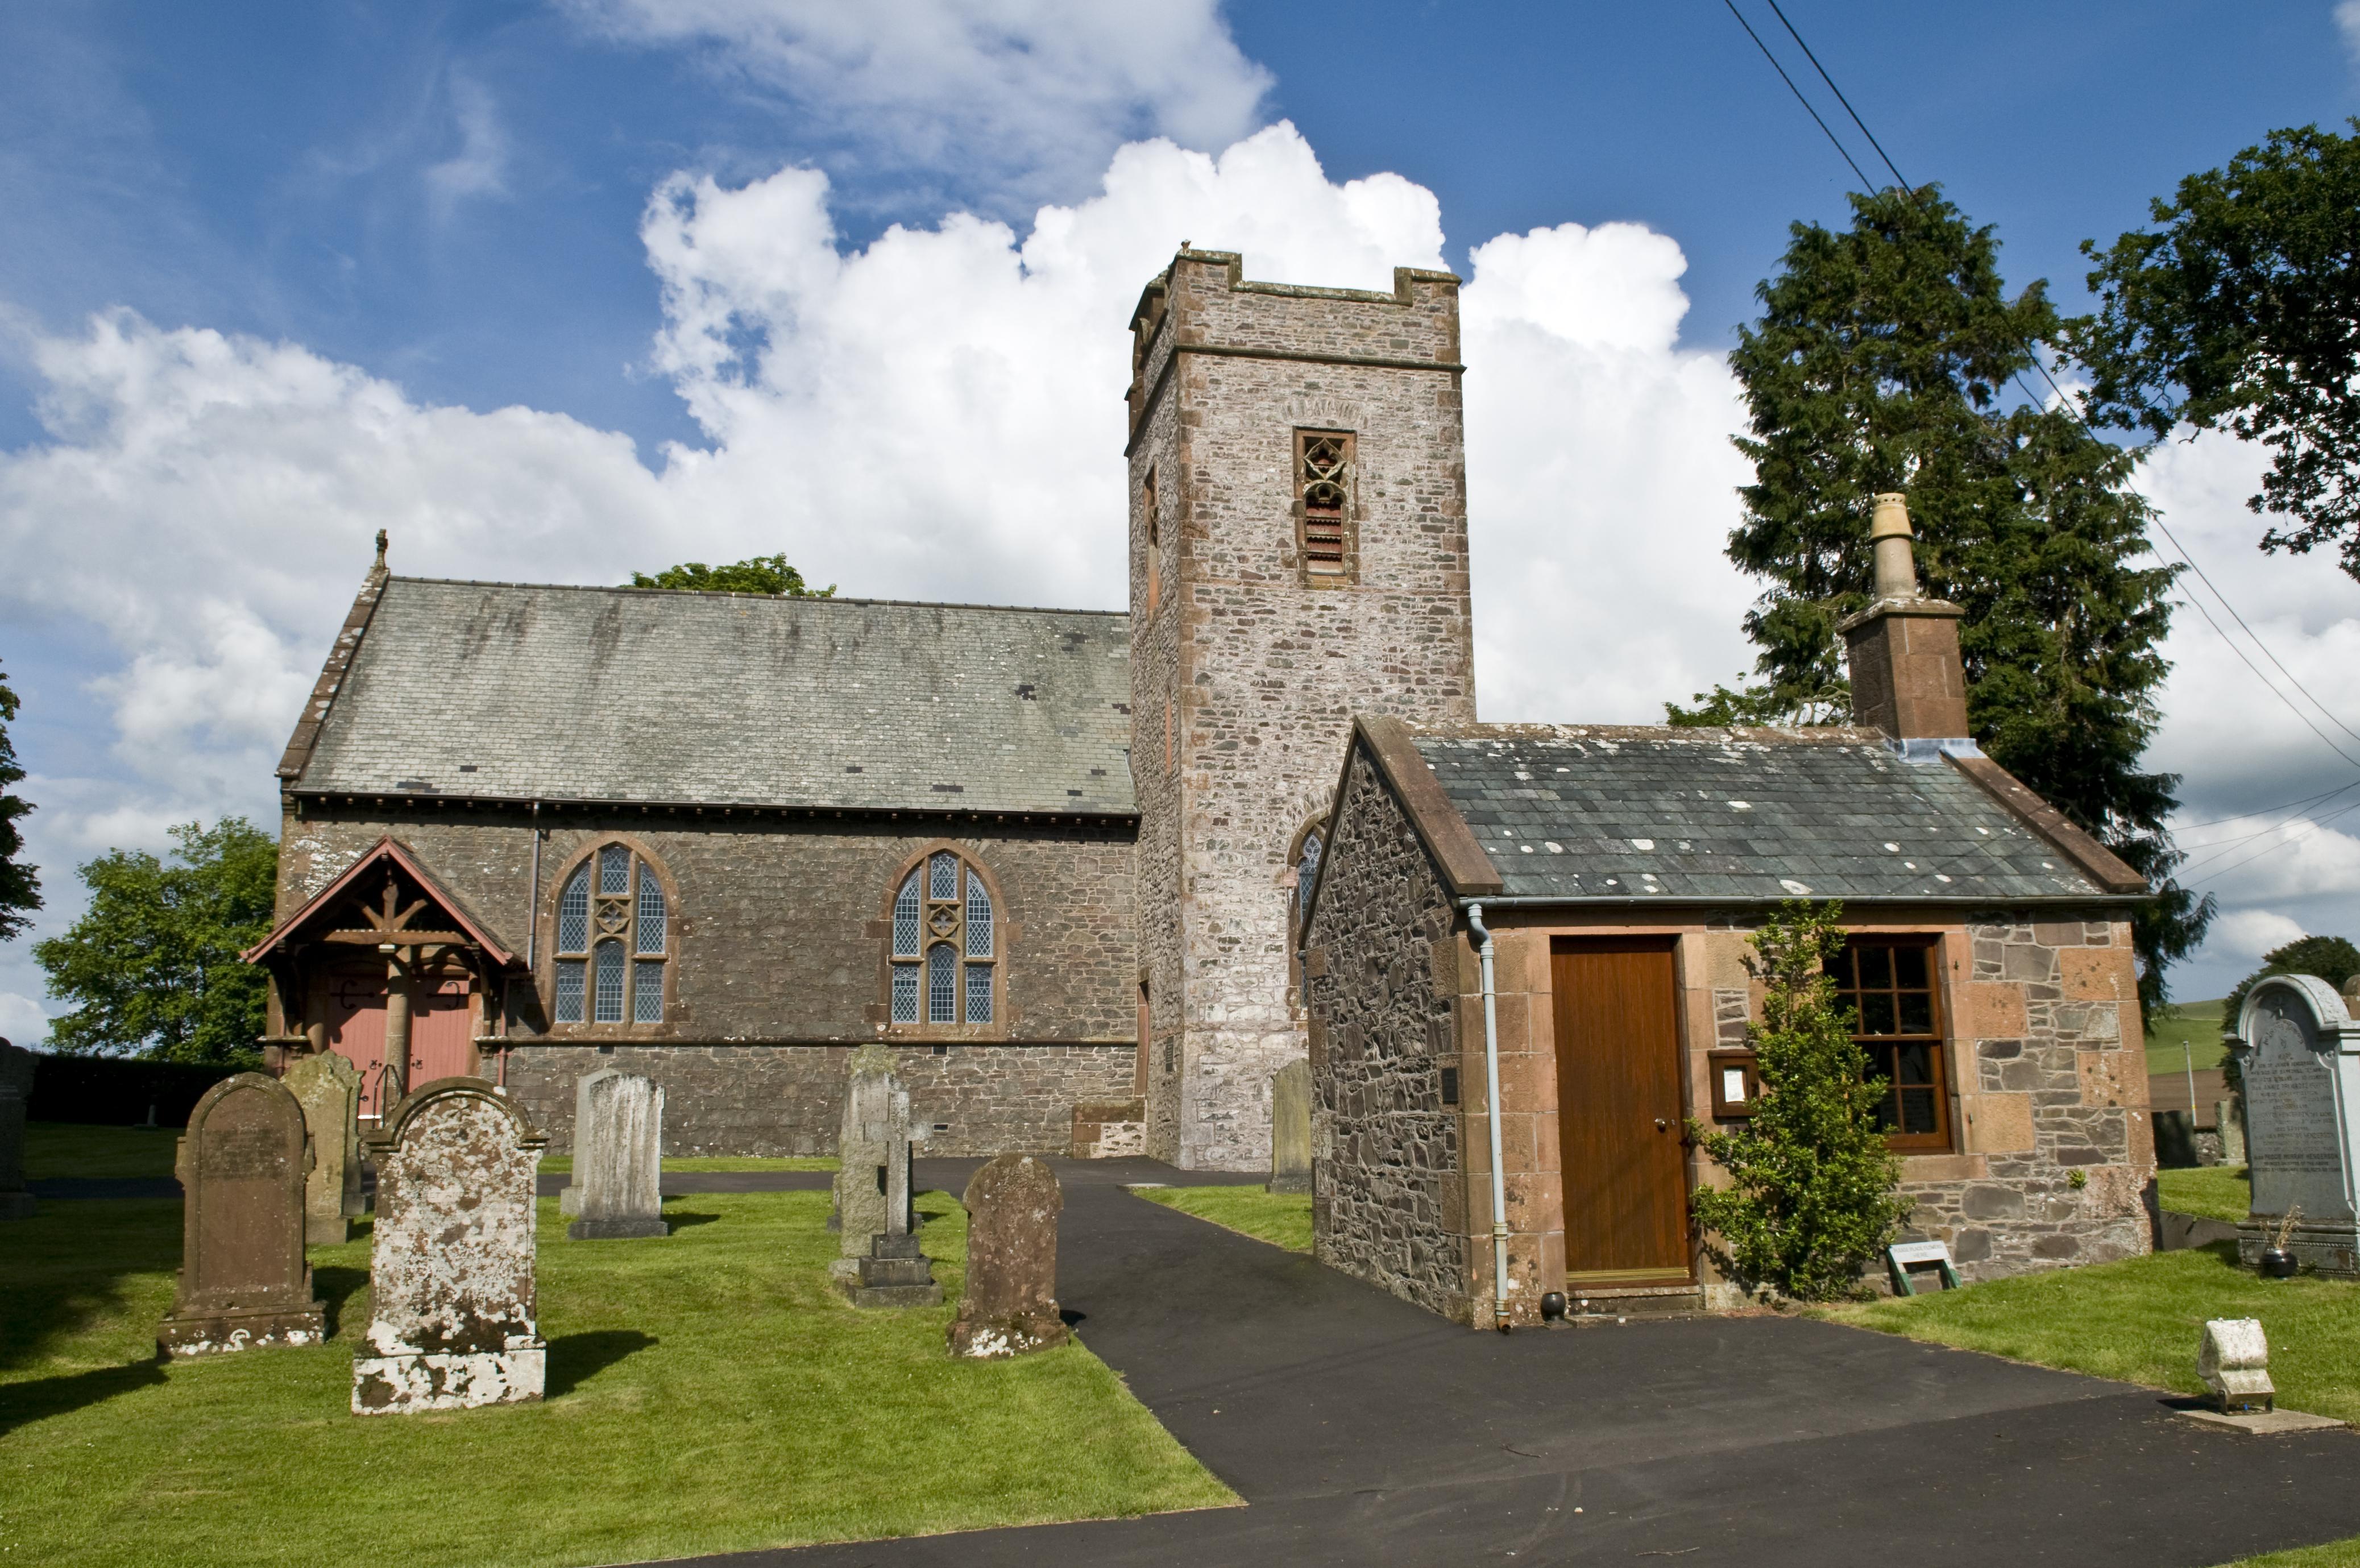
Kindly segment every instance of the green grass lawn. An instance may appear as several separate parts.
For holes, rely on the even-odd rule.
[[[2223,1066],[2226,1057],[2220,1039],[2223,1023],[2223,998],[2169,1004],[2169,1016],[2158,1017],[2145,1044],[2147,1072],[2151,1074],[2183,1072],[2191,1063],[2198,1071]]]
[[[150,1129],[31,1121],[27,1127],[25,1160],[27,1178],[171,1177],[180,1128]]]
[[[944,1343],[951,1308],[862,1313],[829,1288],[825,1192],[691,1196],[666,1204],[675,1233],[665,1241],[565,1242],[553,1199],[541,1206],[540,1324],[549,1343],[549,1397],[543,1403],[422,1415],[358,1418],[348,1413],[351,1356],[366,1318],[366,1240],[311,1251],[318,1292],[329,1304],[332,1343],[160,1366],[152,1362],[154,1326],[171,1299],[181,1224],[177,1202],[55,1202],[0,1236],[0,1561],[59,1565],[180,1564],[587,1564],[1236,1503],[1080,1343],[1009,1362],[953,1363]],[[952,1301],[960,1288],[965,1214],[945,1193],[922,1197],[925,1244]]]
[[[1306,1195],[1275,1195],[1258,1186],[1131,1187],[1134,1195],[1180,1211],[1287,1250],[1308,1254],[1314,1249],[1310,1196]]]
[[[2242,1560],[2226,1568],[2360,1568],[2360,1537],[2314,1546],[2263,1554]]]
[[[2245,1221],[2250,1211],[2250,1183],[2245,1168],[2223,1166],[2177,1170],[2159,1170],[2156,1174],[2160,1207],[2179,1213],[2234,1223]]]
[[[2305,1279],[2267,1282],[2235,1265],[2234,1246],[2223,1245],[1983,1282],[1959,1290],[1820,1310],[1839,1322],[2187,1394],[2203,1392],[2194,1372],[2202,1324],[2209,1318],[2257,1318],[2269,1339],[2271,1374],[2281,1407],[2360,1422],[2360,1359],[2354,1356],[2355,1325],[2360,1323],[2360,1282]]]
[[[661,1163],[664,1171],[679,1172],[825,1171],[836,1171],[839,1163],[836,1157],[665,1157]],[[570,1174],[574,1164],[570,1155],[544,1157],[538,1169],[543,1174]]]

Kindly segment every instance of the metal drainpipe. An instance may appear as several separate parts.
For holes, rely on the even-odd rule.
[[[1494,1326],[1502,1334],[1510,1332],[1508,1247],[1510,1231],[1506,1221],[1499,1063],[1497,1045],[1492,934],[1483,923],[1481,903],[1474,902],[1465,906],[1470,930],[1478,940],[1482,990],[1487,1089],[1487,1116],[1490,1152],[1495,1284]]]

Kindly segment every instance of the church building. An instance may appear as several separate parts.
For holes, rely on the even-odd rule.
[[[363,1071],[366,1116],[436,1076],[492,1077],[564,1147],[578,1076],[608,1065],[663,1082],[669,1153],[817,1154],[833,1149],[848,1053],[869,1041],[890,1047],[937,1155],[1143,1153],[1194,1169],[1267,1166],[1272,1074],[1308,1053],[1317,1087],[1315,1205],[1325,1258],[1453,1317],[1531,1316],[1547,1289],[1701,1295],[1713,1286],[1683,1216],[1699,1169],[1682,1118],[1743,1115],[1745,931],[1781,896],[1840,897],[1866,915],[1852,989],[1895,1014],[1892,1122],[1925,1218],[1971,1269],[2005,1269],[2139,1250],[2127,1221],[2151,1161],[2125,920],[2138,880],[1966,742],[1953,614],[1898,588],[1852,635],[1863,729],[1791,733],[1488,727],[1475,716],[1457,278],[1398,268],[1390,292],[1250,282],[1236,255],[1183,248],[1137,303],[1129,400],[1129,614],[437,580],[392,575],[382,543],[281,761],[280,924],[249,956],[270,973],[268,1053],[343,1052]],[[1494,1284],[1479,921],[1491,920],[1513,1270],[1505,1298]],[[1589,1127],[1577,1105],[1635,1106],[1648,1136]],[[1907,561],[1907,522],[1880,521],[1879,570]]]

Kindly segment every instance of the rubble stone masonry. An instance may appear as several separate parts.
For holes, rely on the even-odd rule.
[[[667,1090],[667,1153],[819,1154],[834,1149],[849,1051],[871,1039],[892,1045],[923,1126],[940,1126],[928,1152],[951,1156],[1066,1150],[1075,1105],[1122,1100],[1135,1092],[1131,846],[1130,827],[1029,827],[944,821],[859,827],[776,819],[718,822],[688,814],[544,811],[535,984],[514,984],[505,1005],[508,1083],[559,1149],[569,1149],[575,1079],[604,1066],[655,1077]],[[657,860],[672,883],[672,993],[661,1025],[561,1026],[547,1023],[555,908],[564,870],[579,854],[619,835]],[[451,808],[406,820],[308,800],[283,822],[279,901],[283,918],[389,833],[401,841],[501,940],[521,955],[531,925],[532,827],[520,811]],[[997,882],[1004,1001],[998,1023],[944,1030],[908,1029],[886,1024],[887,908],[897,870],[937,841],[961,848]],[[496,1074],[497,1046],[485,1045],[482,1072]]]
[[[1149,986],[1148,1151],[1187,1167],[1258,1170],[1269,1160],[1268,1081],[1306,1048],[1292,968],[1292,859],[1306,828],[1326,811],[1344,738],[1355,712],[1438,721],[1474,718],[1456,278],[1400,269],[1392,293],[1247,283],[1235,255],[1185,250],[1142,300],[1131,402],[1132,768],[1140,812],[1141,980]],[[1349,432],[1355,465],[1343,572],[1316,573],[1299,551],[1295,443],[1301,430]],[[1151,480],[1159,508],[1153,553],[1145,506]],[[1151,554],[1163,573],[1150,592]]]

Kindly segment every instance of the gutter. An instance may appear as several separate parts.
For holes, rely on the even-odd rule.
[[[1482,920],[1482,903],[1471,900],[1464,906],[1470,931],[1479,941],[1483,1007],[1494,1271],[1494,1328],[1503,1334],[1511,1331],[1507,1298],[1509,1283],[1508,1252],[1509,1228],[1506,1223],[1500,1081],[1496,1029],[1493,938]]]
[[[1839,902],[1847,907],[1931,907],[1994,909],[2110,907],[2127,909],[2148,903],[2151,894],[2042,895],[2013,898],[2001,895],[1852,895],[1811,893],[1794,897],[1815,902]],[[1651,895],[1582,896],[1535,895],[1513,896],[1485,895],[1480,900],[1483,905],[1510,908],[1615,909],[1648,907],[1769,909],[1780,907],[1786,898],[1658,894]]]

